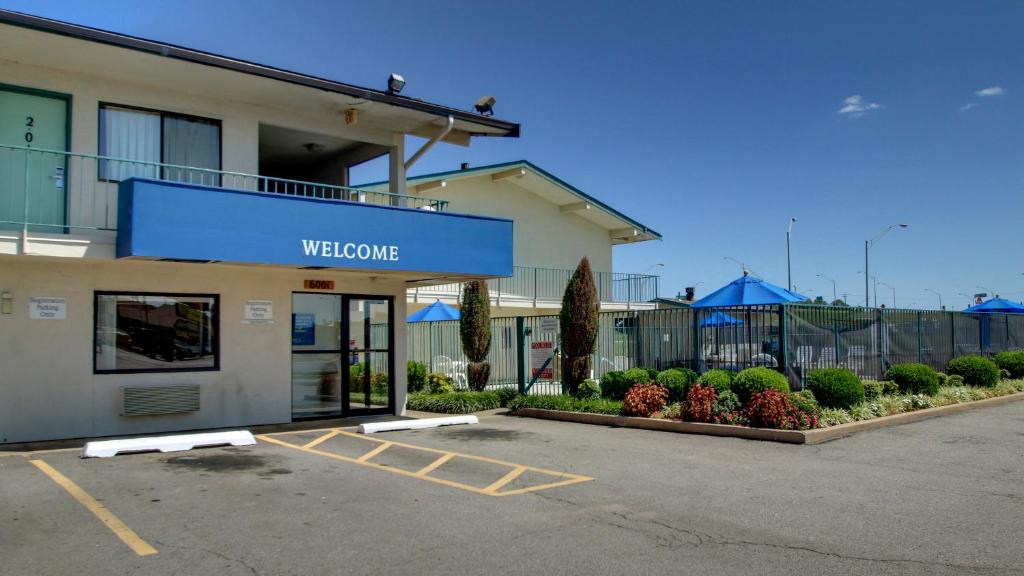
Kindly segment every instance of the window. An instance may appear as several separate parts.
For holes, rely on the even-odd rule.
[[[110,181],[118,181],[133,177],[156,178],[180,182],[219,186],[219,175],[204,171],[156,165],[161,164],[213,170],[221,170],[221,126],[219,121],[164,112],[106,104],[100,105],[99,155],[121,159],[101,161],[99,168],[99,179]]]
[[[97,292],[95,296],[95,324],[94,365],[96,373],[190,371],[219,370],[219,298],[215,295],[105,293]]]

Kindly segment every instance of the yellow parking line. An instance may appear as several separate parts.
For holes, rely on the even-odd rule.
[[[484,487],[484,492],[493,494],[499,489],[511,482],[527,471],[527,467],[521,465],[516,467],[504,476],[485,488]]]
[[[90,511],[139,556],[157,554],[157,550],[142,539],[119,519],[104,505],[92,497],[72,481],[43,461],[38,459],[29,461],[56,483],[63,488],[73,497]]]
[[[424,476],[435,470],[456,456],[454,453],[448,452],[415,473],[416,476]]]
[[[387,442],[380,445],[369,452],[357,458],[357,462],[364,463],[393,445],[391,444],[393,443]]]
[[[518,466],[518,464],[486,457],[442,450],[408,444],[396,441],[384,440],[361,434],[353,433],[342,430],[336,430],[339,434],[374,442],[381,443],[389,443],[395,446],[405,447],[416,450],[441,454],[451,453],[459,457],[484,462],[513,467]],[[570,478],[574,478],[579,477],[579,475],[529,466],[528,469],[538,472],[559,477]]]
[[[337,430],[333,430],[309,442],[302,447],[306,448],[311,448],[339,434]]]
[[[289,443],[268,436],[258,435],[258,439],[280,445],[286,447],[343,461],[373,468],[387,471],[406,476],[418,478],[428,481],[476,493],[482,493],[482,489],[469,485],[429,476],[417,476],[416,473],[407,471],[399,468],[382,465],[367,461],[360,461],[356,458],[352,458],[333,453],[311,448],[307,449],[299,445]]]
[[[592,477],[537,468],[484,457],[434,449],[395,441],[379,439],[335,429],[338,434],[378,443],[377,447],[366,454],[357,458],[350,457],[284,441],[268,435],[256,435],[258,439],[282,446],[334,459],[387,471],[410,477],[417,478],[487,496],[508,496],[591,481]],[[433,477],[428,474],[455,457],[495,464],[512,468],[512,470],[500,479],[484,488],[444,479]],[[413,472],[390,466],[373,463],[370,459],[392,446],[398,446],[420,451],[440,454],[440,457],[420,470]],[[502,492],[497,491],[527,471],[531,471],[563,479],[559,481]]]

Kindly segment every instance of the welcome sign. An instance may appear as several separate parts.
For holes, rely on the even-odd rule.
[[[274,194],[239,191],[143,179],[130,179],[120,183],[117,249],[118,258],[156,258],[195,261],[211,261],[367,270],[386,270],[499,277],[512,275],[513,223],[504,219]]]

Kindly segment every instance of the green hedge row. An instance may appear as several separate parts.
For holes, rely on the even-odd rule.
[[[525,408],[531,408],[564,411],[616,415],[622,414],[623,402],[609,399],[598,399],[584,400],[561,395],[559,396],[519,396],[510,401],[508,405],[509,410],[513,412]]]

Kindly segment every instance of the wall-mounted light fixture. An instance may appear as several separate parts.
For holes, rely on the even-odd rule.
[[[12,314],[13,310],[13,294],[8,291],[3,291],[0,295],[0,313],[7,315],[8,314]]]

